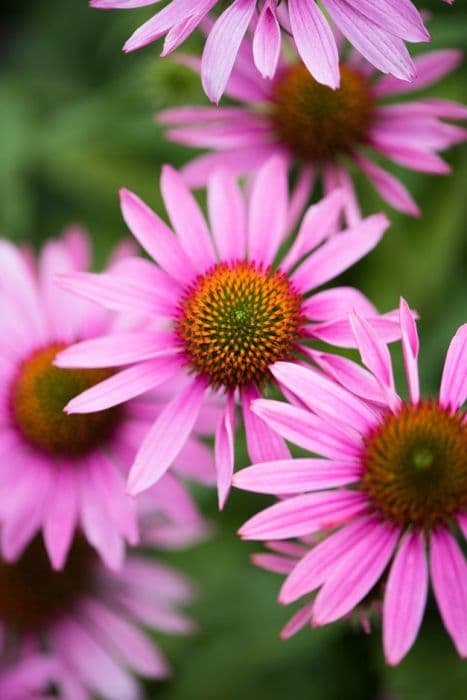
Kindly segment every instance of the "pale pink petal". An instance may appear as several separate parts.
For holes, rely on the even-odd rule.
[[[360,224],[330,238],[315,252],[307,258],[293,274],[291,278],[294,283],[303,293],[328,281],[341,273],[363,257],[377,245],[389,225],[387,218],[382,213],[365,218]]]
[[[467,324],[463,324],[458,330],[451,341],[445,360],[441,382],[439,398],[440,402],[443,406],[448,407],[452,410],[456,410],[465,402],[467,395]]]
[[[370,21],[389,33],[410,42],[423,42],[430,41],[430,36],[423,24],[422,18],[420,14],[413,4],[411,0],[348,0],[348,3],[358,12],[367,17]]]
[[[243,196],[231,172],[223,169],[218,169],[210,176],[208,186],[208,208],[210,221],[214,238],[220,259],[227,262],[232,262],[244,259],[246,246],[246,214]]]
[[[405,535],[401,543],[390,570],[384,596],[383,613],[383,645],[387,662],[392,665],[398,664],[410,649],[416,638],[421,624],[426,603],[428,588],[428,575],[427,558],[425,550],[425,537],[422,533],[410,532]]]
[[[219,509],[223,508],[229,493],[231,485],[234,466],[234,448],[235,426],[235,403],[233,394],[231,392],[227,397],[225,412],[220,421],[215,436],[215,459],[217,475],[217,484],[219,504]]]
[[[319,82],[336,89],[340,84],[337,46],[330,27],[321,10],[315,2],[308,2],[308,0],[289,0],[288,6],[291,29],[298,52],[303,62],[315,79]]]
[[[356,491],[342,491],[321,492],[292,497],[278,503],[253,516],[240,528],[239,533],[242,538],[259,540],[270,539],[284,539],[304,536],[312,533],[341,525],[364,512],[368,507],[366,496]]]
[[[210,235],[204,218],[197,203],[187,187],[180,174],[168,165],[163,165],[160,186],[166,208],[175,231],[191,261],[198,272],[203,272],[216,262],[215,255]]]
[[[244,490],[275,495],[296,494],[313,490],[320,490],[345,485],[357,481],[360,477],[360,469],[356,464],[320,459],[295,458],[287,460],[279,460],[260,463],[235,473],[233,480],[234,486]]]
[[[312,351],[310,357],[321,369],[347,389],[358,396],[378,404],[386,404],[386,398],[374,376],[364,368],[351,360],[340,356],[327,353]]]
[[[290,573],[295,564],[294,560],[276,554],[266,553],[258,553],[251,555],[251,560],[254,565],[271,572],[286,575]]]
[[[432,174],[449,174],[451,170],[450,166],[437,154],[418,147],[411,147],[410,145],[394,143],[390,135],[384,139],[380,136],[372,139],[371,143],[376,150],[396,163],[417,172],[422,172]]]
[[[256,0],[235,0],[218,18],[210,32],[206,41],[202,56],[201,73],[203,88],[210,99],[217,103],[222,95],[225,89],[234,65],[235,60],[244,36],[252,19],[256,4]]]
[[[169,228],[143,201],[130,191],[122,188],[120,195],[122,214],[126,223],[139,242],[145,249],[159,264],[166,271],[175,279],[184,285],[192,278],[196,276],[196,271],[182,246]]]
[[[418,366],[418,360],[419,342],[416,324],[412,313],[405,300],[401,296],[400,304],[401,341],[406,373],[409,390],[410,398],[413,404],[418,403],[420,396]]]
[[[139,450],[129,475],[128,484],[128,490],[131,495],[135,495],[153,485],[168,469],[193,429],[205,395],[207,384],[201,377],[194,380],[169,402],[150,429]]]
[[[286,161],[282,158],[277,156],[270,159],[260,169],[254,179],[249,203],[248,220],[248,256],[250,260],[267,267],[272,264],[278,252],[282,238],[285,232],[288,200]]]
[[[330,344],[345,348],[358,347],[348,318],[316,324],[307,324],[305,331],[307,336],[321,340]],[[375,316],[370,316],[366,318],[367,322],[382,342],[387,343],[391,343],[400,340],[401,333],[399,319],[394,316],[394,312],[386,312],[388,313]],[[416,312],[413,312],[416,318]]]
[[[365,596],[377,582],[383,573],[391,557],[399,535],[399,530],[385,523],[374,524],[369,531],[342,561],[337,566],[316,597],[313,615],[313,623],[319,625],[327,624],[349,613]]]
[[[213,172],[220,168],[228,169],[235,175],[243,175],[255,168],[259,167],[272,156],[277,153],[277,147],[273,144],[264,144],[253,148],[249,146],[245,148],[231,149],[217,153],[210,153],[197,157],[184,166],[181,171],[188,185],[192,187],[201,187],[205,185]]]
[[[69,466],[64,462],[55,466],[54,483],[45,511],[43,531],[45,545],[54,569],[61,569],[65,563],[72,540],[78,516],[78,500],[77,496],[78,482],[75,465]]]
[[[276,5],[274,0],[266,0],[261,10],[254,35],[253,42],[253,49],[254,61],[256,66],[264,78],[272,78],[275,74],[279,59],[280,54],[281,38],[280,27],[276,15]]]
[[[329,424],[322,418],[302,408],[283,402],[262,399],[254,401],[251,409],[275,431],[284,438],[299,446],[312,452],[333,459],[349,461],[354,461],[359,453],[360,446],[357,440],[352,441],[349,435]],[[252,458],[252,462],[270,461],[271,458],[258,456],[258,460]]]
[[[174,335],[167,331],[153,331],[151,332],[121,333],[85,341],[73,345],[61,352],[54,364],[61,367],[78,367],[82,368],[97,367],[115,367],[151,359],[158,356],[173,354],[176,350]]]
[[[432,533],[430,540],[431,558],[430,565],[433,588],[443,622],[453,641],[459,653],[464,659],[467,655],[467,567],[464,556],[455,539],[447,529],[440,529]]]
[[[246,432],[247,447],[248,455],[253,463],[267,461],[277,459],[284,459],[290,456],[289,451],[284,441],[276,431],[260,418],[252,408],[252,402],[260,396],[259,390],[252,386],[242,388],[241,394],[243,418]]]

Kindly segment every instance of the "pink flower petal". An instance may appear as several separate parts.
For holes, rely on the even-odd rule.
[[[278,503],[262,511],[251,518],[240,528],[239,533],[242,538],[259,540],[272,539],[285,539],[299,537],[340,525],[363,513],[368,507],[366,496],[358,492],[341,490],[315,493],[292,497]]]
[[[337,566],[316,597],[313,618],[313,623],[319,625],[327,624],[346,615],[360,602],[376,583],[384,571],[394,550],[399,534],[399,530],[384,523],[375,523],[369,531]]]
[[[321,10],[316,3],[305,0],[289,0],[288,6],[291,29],[298,52],[305,65],[316,80],[335,89],[339,86],[340,81],[339,77],[338,54],[336,43],[331,29]]]
[[[187,187],[180,174],[168,165],[163,165],[160,186],[166,208],[175,231],[184,249],[198,272],[203,272],[215,263],[216,259],[210,235],[204,218],[197,203]]]
[[[467,395],[467,324],[463,324],[458,330],[451,341],[445,360],[441,382],[439,398],[440,402],[443,406],[448,407],[452,410],[456,410],[465,402]]]
[[[267,461],[277,459],[287,459],[290,455],[289,450],[280,435],[258,416],[256,411],[252,407],[252,401],[256,400],[261,394],[254,386],[243,387],[241,394],[242,406],[242,411],[246,434],[248,455],[253,463]]]
[[[254,61],[256,66],[264,78],[272,79],[275,74],[279,59],[281,43],[281,35],[279,23],[276,16],[276,5],[274,0],[266,0],[261,10],[254,35],[253,42],[253,49]]]
[[[232,4],[222,13],[215,23],[208,36],[202,56],[201,73],[203,88],[210,99],[215,103],[219,101],[225,89],[234,65],[235,60],[241,43],[251,21],[256,5],[256,0],[235,0]]]
[[[427,558],[425,550],[425,538],[423,534],[414,532],[405,534],[390,570],[384,596],[383,615],[383,643],[387,662],[392,665],[398,664],[410,649],[416,638],[421,624],[426,603],[428,588],[428,575]]]
[[[315,252],[307,258],[293,274],[291,278],[298,289],[304,293],[332,279],[353,265],[375,247],[390,224],[384,215],[378,214],[364,219],[360,224],[353,227],[348,231],[337,234],[328,240]]]
[[[175,279],[184,285],[196,276],[196,271],[182,246],[167,225],[138,197],[127,189],[121,189],[120,196],[122,214],[126,223],[139,242],[161,267],[165,270]]]
[[[219,508],[222,510],[228,496],[231,487],[234,464],[235,411],[235,403],[233,394],[230,393],[227,397],[225,412],[221,419],[216,432],[215,441],[215,459],[217,474],[217,483],[219,503]]]
[[[78,515],[78,500],[77,495],[78,481],[74,466],[69,467],[66,463],[56,465],[53,488],[45,511],[44,524],[44,537],[45,545],[54,569],[60,569],[64,566],[74,533]]]
[[[308,491],[325,489],[349,484],[358,480],[360,476],[357,464],[319,459],[296,458],[287,460],[282,460],[260,463],[237,472],[234,476],[233,483],[237,488],[258,493],[262,493],[278,495],[285,494],[296,494]]]
[[[60,353],[54,364],[61,367],[78,367],[82,368],[97,367],[115,367],[151,359],[157,356],[171,354],[175,352],[174,344],[175,340],[172,333],[165,331],[154,331],[148,332],[124,333],[106,336],[85,341],[71,346]]]
[[[421,212],[418,206],[406,188],[397,178],[363,156],[359,154],[355,154],[354,159],[363,172],[368,176],[373,186],[384,200],[397,210],[414,217],[420,216]]]
[[[260,399],[255,401],[252,406],[252,411],[268,424],[270,428],[287,440],[313,453],[333,459],[353,461],[358,457],[360,447],[358,440],[352,440],[348,434],[343,432],[320,417],[300,407],[283,402]],[[254,462],[269,461],[268,457],[251,460]]]
[[[463,56],[461,51],[450,49],[431,51],[415,58],[414,62],[416,73],[414,79],[410,82],[403,82],[392,76],[383,77],[374,85],[373,89],[378,97],[388,96],[399,93],[410,92],[428,87],[437,82],[450,73],[462,62]]]
[[[296,563],[294,561],[283,556],[267,553],[258,553],[251,555],[251,560],[254,565],[271,572],[288,575]]]
[[[459,653],[464,659],[467,655],[467,567],[464,556],[456,541],[449,531],[445,529],[440,529],[432,533],[430,540],[431,558],[430,565],[433,588],[443,622],[453,641]]]
[[[197,378],[189,384],[169,402],[150,429],[139,450],[129,475],[128,482],[128,491],[131,495],[135,495],[147,489],[158,481],[168,469],[193,429],[203,401],[207,385],[205,379]]]
[[[279,157],[274,157],[267,161],[258,172],[254,180],[249,203],[248,220],[248,255],[249,259],[266,267],[272,264],[278,252],[282,238],[285,232],[288,199],[287,182],[287,172],[285,160]]]
[[[244,259],[246,246],[246,214],[243,196],[233,175],[228,170],[218,169],[210,176],[208,187],[208,204],[209,216],[214,238],[220,259],[227,262],[232,262]]]
[[[347,316],[348,312],[355,311],[364,316],[372,316],[378,313],[373,304],[357,289],[350,287],[339,286],[319,292],[308,298],[302,303],[302,311],[311,321],[326,321]]]
[[[400,306],[401,340],[406,373],[409,390],[410,398],[413,404],[418,403],[420,396],[419,383],[418,364],[417,357],[418,359],[419,342],[416,324],[412,313],[405,300],[401,296]]]
[[[307,624],[310,622],[313,613],[314,601],[311,601],[304,606],[292,616],[288,622],[280,632],[280,638],[284,640],[288,639],[302,629]]]
[[[183,364],[183,358],[176,356],[164,356],[153,360],[147,361],[121,371],[87,390],[69,402],[65,408],[66,413],[88,413],[112,407],[150,390],[161,384],[178,372]]]

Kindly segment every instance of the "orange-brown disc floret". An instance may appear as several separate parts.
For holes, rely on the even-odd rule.
[[[91,592],[94,586],[93,565],[96,556],[90,546],[81,538],[76,538],[70,550],[66,564],[61,571],[54,571],[51,566],[41,538],[37,536],[30,544],[18,560],[12,563],[0,560],[0,621],[20,631],[36,631],[55,621],[62,613],[69,613],[80,595]]]
[[[356,71],[344,65],[340,68],[341,86],[335,90],[316,81],[303,64],[299,63],[284,70],[275,86],[270,112],[273,129],[280,141],[291,149],[299,159],[317,162],[325,162],[332,161],[342,154],[350,153],[355,147],[365,142],[374,112],[374,98],[366,79]]]
[[[388,412],[377,429],[365,441],[363,460],[365,468],[361,486],[383,517],[402,526],[430,529],[439,524],[446,524],[458,514],[467,509],[467,425],[462,411],[452,413],[431,399],[415,405],[406,404],[395,414]]]
[[[201,276],[188,288],[181,302],[176,329],[191,368],[198,373],[206,376],[212,386],[230,388],[250,384],[260,385],[269,378],[269,367],[275,361],[290,358],[296,342],[301,337],[301,327],[304,321],[301,315],[302,298],[295,290],[285,275],[270,268],[265,269],[250,262],[239,262],[234,264],[220,263]]]
[[[112,375],[114,370],[104,369],[62,369],[53,365],[56,354],[66,346],[62,344],[54,344],[37,351],[24,361],[13,384],[11,394],[11,405],[13,422],[23,437],[34,447],[50,455],[76,457],[81,456],[110,436],[119,421],[121,411],[119,407],[84,415],[67,415],[63,409],[72,398]]]

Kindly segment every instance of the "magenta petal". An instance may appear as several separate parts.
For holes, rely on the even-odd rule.
[[[220,259],[227,262],[231,262],[244,259],[246,248],[246,216],[244,198],[232,173],[224,169],[218,169],[210,176],[208,186],[208,204],[209,216],[214,238]]]
[[[426,603],[428,588],[428,575],[427,558],[425,550],[425,539],[424,534],[413,532],[405,534],[392,564],[387,583],[384,596],[383,617],[383,642],[386,658],[389,664],[394,665],[399,663],[414,643],[421,624]]]
[[[97,338],[81,342],[71,346],[60,353],[54,364],[61,367],[78,367],[82,368],[103,367],[115,367],[151,359],[157,356],[174,354],[174,335],[166,330],[149,332],[121,333]]]
[[[156,420],[142,443],[130,472],[128,480],[128,491],[131,495],[135,495],[147,489],[159,480],[170,466],[189,436],[194,426],[203,402],[207,384],[204,379],[198,378],[194,380],[170,401]]]
[[[280,27],[276,15],[276,5],[274,0],[267,0],[264,4],[259,16],[253,40],[253,49],[254,61],[256,66],[264,78],[272,78],[275,74],[280,55],[281,37]]]
[[[289,451],[279,432],[270,427],[270,425],[263,421],[252,408],[252,401],[256,400],[260,395],[259,391],[255,387],[249,386],[243,388],[241,394],[243,418],[245,427],[248,453],[250,458],[253,463],[266,461],[277,459],[285,459],[291,456]]]
[[[419,401],[420,396],[418,366],[417,357],[418,359],[419,341],[415,320],[411,311],[405,300],[401,296],[400,303],[401,341],[402,346],[406,373],[411,402],[415,404]]]
[[[292,616],[288,622],[280,632],[280,638],[285,640],[288,639],[295,634],[307,624],[310,622],[313,613],[314,601],[311,601],[304,606]]]
[[[433,588],[443,622],[453,641],[460,655],[465,658],[467,654],[467,567],[463,553],[451,533],[445,529],[440,529],[432,533],[430,540],[431,558],[430,565]]]
[[[341,490],[315,493],[293,497],[278,503],[264,510],[251,518],[240,528],[239,533],[242,538],[259,540],[272,539],[286,539],[292,537],[300,537],[318,531],[338,526],[364,512],[367,508],[367,497],[358,492]]]
[[[54,569],[61,569],[65,563],[76,525],[78,514],[78,501],[77,494],[78,482],[73,464],[70,468],[66,463],[56,465],[54,488],[51,493],[44,516],[44,539],[47,551]]]

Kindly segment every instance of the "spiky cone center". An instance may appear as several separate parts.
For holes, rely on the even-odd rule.
[[[269,379],[269,366],[276,361],[290,358],[300,337],[304,319],[301,315],[302,298],[284,274],[269,267],[265,268],[252,262],[238,262],[231,264],[222,262],[215,265],[188,287],[181,301],[176,327],[176,331],[190,366],[193,371],[208,378],[211,385],[216,388],[223,387],[230,389],[250,384],[259,386]]]
[[[363,457],[364,471],[361,486],[376,509],[384,518],[401,526],[429,530],[441,524],[448,524],[459,514],[467,509],[467,424],[462,410],[453,413],[443,408],[434,400],[426,400],[414,405],[405,403],[397,413],[387,412],[377,429],[365,440]]]
[[[366,141],[368,130],[374,114],[375,100],[366,79],[356,71],[343,64],[340,69],[341,81],[340,87],[334,90],[317,82],[302,63],[298,63],[284,70],[274,87],[270,111],[270,116],[273,129],[280,141],[290,149],[300,160],[324,163],[333,161],[342,154],[347,154]]]
[[[114,370],[104,369],[64,369],[54,366],[53,362],[58,352],[64,349],[66,345],[56,343],[35,352],[23,362],[13,383],[11,393],[11,409],[13,422],[24,439],[32,446],[49,455],[59,456],[78,457],[85,454],[108,438],[119,423],[121,412],[119,407],[99,412],[81,415],[67,415],[63,409],[71,399],[112,375]]]
[[[81,538],[76,538],[72,545],[64,568],[60,572],[52,569],[41,538],[37,536],[29,545],[17,561],[10,563],[0,560],[0,622],[18,631],[37,631],[56,621],[62,614],[69,613],[82,595],[92,592],[95,584],[94,570],[95,554],[89,545]]]

